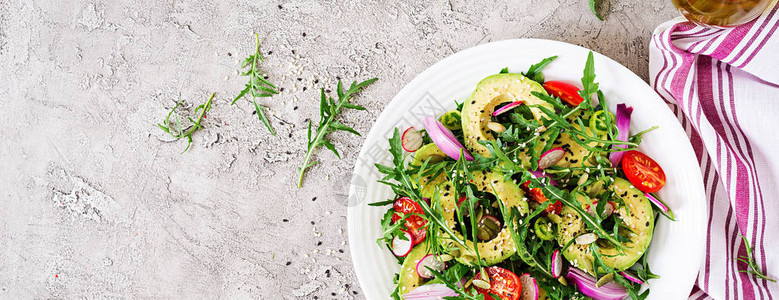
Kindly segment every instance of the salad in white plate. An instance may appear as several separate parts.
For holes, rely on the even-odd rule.
[[[637,150],[642,136],[655,127],[629,135],[631,108],[620,103],[614,115],[608,111],[605,97],[595,81],[593,57],[591,52],[585,65],[580,88],[564,81],[545,81],[542,70],[557,57],[546,58],[523,73],[512,73],[505,69],[480,81],[471,95],[453,111],[423,119],[424,129],[408,128],[401,133],[397,127],[390,141],[391,165],[375,165],[384,176],[380,181],[393,189],[396,197],[370,205],[387,208],[381,223],[383,235],[377,242],[396,256],[401,267],[395,279],[394,299],[601,299],[646,298],[648,291],[640,292],[641,284],[655,277],[647,266],[646,252],[651,242],[656,219],[660,214],[673,220],[673,214],[655,194],[665,183],[665,173],[655,161]]]

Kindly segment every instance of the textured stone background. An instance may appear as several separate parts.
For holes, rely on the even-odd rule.
[[[277,2],[257,1],[202,1],[0,0],[0,219],[0,298],[86,298],[106,297],[169,298],[270,297],[286,299],[360,299],[362,294],[352,269],[345,233],[346,213],[339,184],[350,172],[363,139],[337,134],[331,136],[344,157],[341,161],[329,152],[319,151],[316,157],[324,163],[310,170],[303,189],[295,188],[295,173],[305,149],[305,119],[318,117],[318,87],[333,85],[337,75],[347,80],[381,78],[355,100],[369,111],[345,113],[342,120],[365,134],[385,105],[406,82],[435,62],[459,50],[490,41],[522,37],[548,38],[583,45],[612,57],[646,79],[648,38],[654,26],[676,15],[669,1],[609,0],[601,5],[607,21],[599,22],[589,12],[585,0],[525,0],[475,4],[471,1],[360,1],[346,0]],[[235,74],[240,60],[253,50],[253,32],[260,33],[266,59],[263,69],[285,91],[262,102],[270,106],[278,136],[271,137],[259,123],[248,100],[231,107],[229,101],[246,81]],[[204,129],[195,134],[192,149],[181,155],[185,141],[172,142],[155,126],[179,98],[200,105],[212,91],[217,95]]]

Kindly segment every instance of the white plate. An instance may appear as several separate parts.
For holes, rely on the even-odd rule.
[[[353,263],[362,289],[368,299],[389,299],[394,288],[393,277],[400,267],[390,251],[377,245],[376,241],[381,235],[380,220],[387,207],[370,207],[368,203],[386,200],[394,196],[390,188],[376,182],[380,175],[372,164],[378,162],[389,164],[388,141],[395,127],[403,129],[411,125],[421,127],[422,116],[439,114],[455,107],[454,100],[462,101],[468,97],[480,80],[508,66],[511,72],[520,72],[544,58],[555,55],[560,57],[543,71],[547,79],[562,80],[579,83],[589,49],[557,41],[530,39],[516,39],[485,44],[461,51],[437,63],[420,74],[404,87],[386,107],[367,136],[355,167],[350,189],[348,216],[348,231]],[[705,197],[701,174],[692,147],[677,119],[658,95],[639,77],[623,66],[605,56],[595,53],[596,80],[605,94],[612,113],[619,102],[634,107],[631,124],[632,134],[657,124],[660,128],[646,135],[640,149],[662,165],[667,175],[667,183],[659,194],[675,212],[677,221],[673,222],[661,217],[656,227],[648,258],[650,269],[661,277],[650,281],[651,289],[649,299],[687,299],[697,275],[704,251],[706,216]]]

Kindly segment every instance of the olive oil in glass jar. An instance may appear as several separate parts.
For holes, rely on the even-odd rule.
[[[769,7],[776,4],[776,0],[672,0],[673,3],[682,14],[689,20],[697,24],[715,27],[731,27],[743,24],[752,21],[758,17]]]

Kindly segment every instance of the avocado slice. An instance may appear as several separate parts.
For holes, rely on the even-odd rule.
[[[524,193],[515,181],[504,181],[505,177],[500,171],[473,171],[472,175],[474,179],[471,183],[482,192],[494,194],[499,199],[509,208],[517,207],[522,214],[528,214],[528,205]],[[455,220],[456,216],[455,204],[459,196],[452,192],[454,188],[451,182],[447,181],[439,186],[439,195],[438,200],[442,210],[442,215],[447,225],[461,238],[465,240],[466,248],[455,242],[445,234],[440,234],[439,241],[444,248],[458,247],[459,255],[452,255],[460,262],[469,266],[477,259],[473,246],[473,242],[469,238],[465,238],[458,232],[459,228]],[[508,228],[504,225],[502,229],[497,236],[491,240],[477,243],[480,257],[489,265],[496,264],[508,258],[516,252],[514,242]]]
[[[425,161],[429,159],[428,165],[429,164],[440,162],[449,157],[433,143],[429,143],[419,148],[414,154],[413,160],[409,163],[413,166],[421,166]],[[435,178],[431,178],[433,175],[420,179],[421,187],[420,192],[423,198],[432,198],[436,186],[445,181],[447,175],[442,173]],[[417,176],[415,174],[411,176]]]
[[[401,266],[399,277],[398,287],[400,295],[406,294],[419,286],[423,284],[424,279],[419,276],[416,270],[417,263],[428,254],[428,249],[426,240],[414,247],[406,257]]]
[[[499,105],[516,101],[522,101],[527,105],[540,105],[553,110],[554,108],[551,104],[539,99],[531,94],[532,92],[547,93],[540,84],[518,73],[505,73],[488,76],[478,83],[476,89],[465,102],[462,111],[462,128],[465,139],[465,146],[474,153],[490,158],[489,150],[477,142],[481,140],[493,140],[494,137],[486,126],[490,122],[495,108]],[[537,107],[530,107],[534,117],[538,120],[544,115]]]
[[[598,249],[605,264],[618,271],[624,270],[634,265],[646,251],[651,241],[654,227],[654,215],[651,204],[641,191],[632,186],[626,179],[616,178],[614,183],[609,187],[624,203],[613,212],[618,215],[622,225],[630,230],[621,230],[630,241],[623,243],[624,254],[620,254],[615,248],[602,246]],[[578,235],[586,232],[586,225],[577,212],[570,207],[564,206],[561,213],[562,221],[558,226],[558,245],[564,246]],[[574,266],[593,275],[593,256],[590,250],[590,245],[580,245],[574,243],[563,252],[565,258]],[[585,196],[580,193],[576,198],[581,202],[586,203]]]

